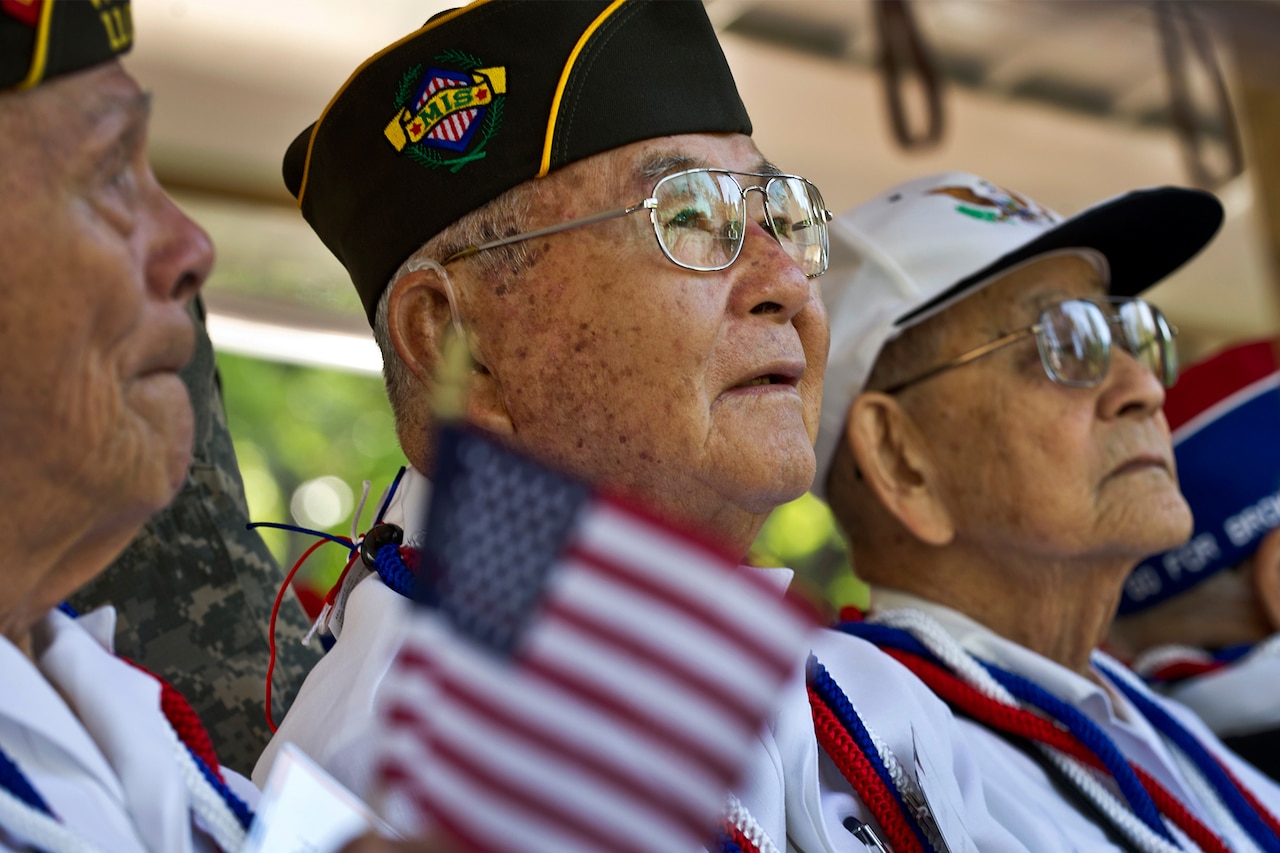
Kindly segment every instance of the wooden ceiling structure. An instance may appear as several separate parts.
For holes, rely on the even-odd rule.
[[[773,161],[818,183],[831,207],[838,212],[899,181],[936,171],[971,170],[1066,214],[1140,185],[1209,183],[1225,203],[1229,218],[1219,238],[1203,254],[1151,294],[1181,328],[1184,358],[1237,338],[1274,334],[1279,320],[1275,270],[1280,251],[1280,114],[1280,4],[1271,1],[1091,0],[708,0],[708,8],[755,124],[757,144]],[[214,236],[221,260],[207,291],[215,345],[270,357],[373,371],[377,363],[364,320],[344,273],[300,219],[279,179],[279,158],[294,135],[312,121],[358,62],[448,5],[437,0],[387,0],[366,4],[324,0],[134,0],[138,44],[128,66],[156,95],[151,150],[160,177]],[[896,88],[910,135],[929,136],[931,114],[937,120],[938,139],[907,147],[894,134],[883,60],[889,43],[904,72]],[[1243,172],[1232,177],[1233,136],[1243,140]]]

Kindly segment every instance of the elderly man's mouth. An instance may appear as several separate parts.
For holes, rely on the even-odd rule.
[[[785,385],[794,387],[797,380],[793,377],[785,376],[778,374],[769,374],[757,377],[735,386],[735,389],[741,389],[774,385]]]
[[[1171,466],[1170,461],[1159,455],[1141,455],[1129,459],[1122,463],[1112,470],[1109,476],[1113,478],[1119,476],[1147,471],[1159,471],[1167,474],[1171,472]]]
[[[762,366],[725,389],[725,394],[734,394],[767,393],[783,391],[794,392],[804,372],[804,362],[781,361]]]

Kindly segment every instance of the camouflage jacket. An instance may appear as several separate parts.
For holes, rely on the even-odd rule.
[[[246,529],[248,514],[242,483],[224,413],[212,347],[204,327],[204,306],[193,303],[198,328],[196,354],[181,374],[191,394],[195,415],[194,459],[185,484],[171,505],[152,518],[118,560],[70,601],[81,612],[110,603],[119,611],[116,652],[163,676],[185,695],[206,725],[221,762],[247,775],[270,737],[264,714],[264,682],[268,661],[268,628],[270,612],[284,574],[256,532]],[[298,644],[308,627],[306,618],[292,593],[283,604],[277,626],[278,655],[273,682],[274,718],[279,722],[320,649]]]

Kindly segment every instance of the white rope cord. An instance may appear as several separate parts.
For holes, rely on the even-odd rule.
[[[919,802],[923,798],[914,781],[906,773],[889,747],[875,732],[867,722],[863,720],[863,725],[873,746],[881,759],[896,789],[903,795],[909,795],[909,801]]]
[[[1217,791],[1200,769],[1177,745],[1161,735],[1166,742],[1170,753],[1192,794],[1208,812],[1209,826],[1218,830],[1220,835],[1226,836],[1229,832],[1229,846],[1240,853],[1261,853],[1261,849],[1237,820]],[[1097,661],[1097,667],[1108,679],[1125,682],[1132,690],[1144,690],[1143,682],[1136,674],[1123,667],[1115,667]]]
[[[353,542],[359,541],[359,523],[372,487],[372,481],[367,479],[362,481],[362,487],[360,499],[351,518],[350,533],[350,537]]]
[[[914,777],[906,772],[886,742],[881,739],[867,721],[863,719],[862,723],[870,741],[885,767],[896,790],[911,810],[921,829],[925,833],[934,849],[946,850],[947,846],[935,818],[931,817],[927,800],[922,790]]]
[[[735,795],[729,793],[726,808],[726,819],[741,832],[756,848],[761,853],[779,853],[778,849],[770,837]]]
[[[869,621],[907,631],[964,681],[984,695],[1009,707],[1022,708],[1021,703],[1004,687],[932,617],[914,608],[902,608],[876,613]],[[1185,853],[1187,848],[1171,844],[1153,831],[1115,794],[1103,785],[1095,771],[1078,760],[1046,745],[1036,745],[1094,805],[1141,850],[1151,853]]]
[[[1116,795],[1104,786],[1096,770],[1077,759],[1050,747],[1038,745],[1043,753],[1058,767],[1077,789],[1111,820],[1130,841],[1142,850],[1152,853],[1183,853],[1200,849],[1187,838],[1185,845],[1172,844],[1155,833]],[[1169,828],[1171,823],[1162,817],[1162,822]],[[1186,839],[1179,831],[1177,836]]]
[[[1164,667],[1176,663],[1190,662],[1198,664],[1213,664],[1213,656],[1204,650],[1182,645],[1172,644],[1152,648],[1145,651],[1132,661],[1131,668],[1145,677],[1149,677]]]
[[[0,826],[8,834],[29,846],[50,853],[101,853],[97,848],[77,836],[54,818],[31,807],[6,790],[0,788]]]
[[[987,697],[1013,707],[1021,707],[1016,698],[1002,685],[971,655],[956,642],[937,621],[923,612],[913,608],[902,608],[875,614],[870,621],[906,631],[922,643],[949,668],[971,686]]]
[[[1209,815],[1209,825],[1217,829],[1232,850],[1242,853],[1262,853],[1261,849],[1238,821],[1204,774],[1176,745],[1171,744],[1170,752],[1192,794],[1205,808]]]
[[[244,845],[246,832],[229,805],[203,775],[190,752],[177,736],[171,726],[165,726],[187,790],[190,796],[190,808],[200,818],[202,826],[224,853],[237,853]]]

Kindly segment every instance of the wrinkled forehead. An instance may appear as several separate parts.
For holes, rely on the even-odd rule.
[[[992,328],[1008,331],[1017,326],[1031,323],[1047,308],[1066,299],[1105,296],[1110,288],[1107,260],[1096,251],[1087,249],[1065,249],[1035,257],[1001,274],[955,305],[936,316],[938,320],[949,326]]]
[[[614,193],[624,192],[628,199],[634,194],[638,198],[648,194],[662,177],[693,168],[720,168],[735,171],[777,174],[781,171],[764,158],[750,137],[744,134],[687,134],[646,140],[602,153],[560,171],[568,173],[576,167],[594,172],[594,176]]]
[[[88,70],[59,77],[31,90],[0,92],[0,132],[7,143],[14,144],[29,141],[44,150],[64,156],[69,152],[102,143],[103,138],[117,135],[134,126],[145,126],[149,116],[150,98],[115,60]]]

